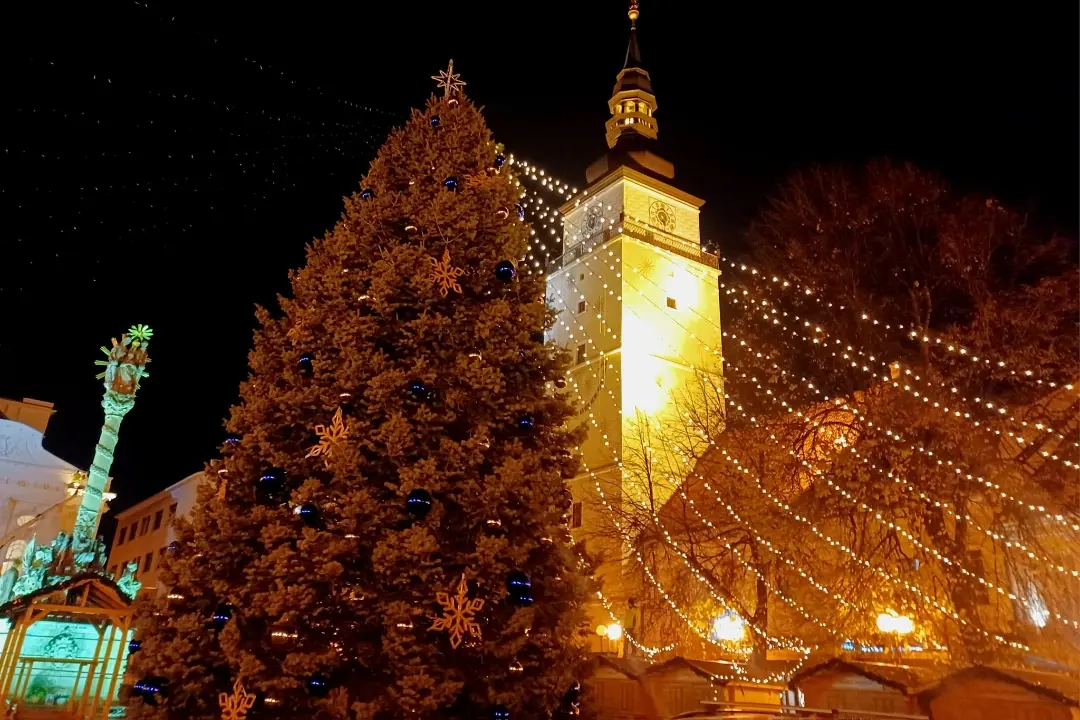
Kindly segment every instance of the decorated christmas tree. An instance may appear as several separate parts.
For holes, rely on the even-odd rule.
[[[579,440],[564,424],[572,410],[553,389],[565,359],[542,339],[554,316],[545,303],[542,277],[517,271],[529,231],[517,206],[519,190],[478,109],[462,96],[452,68],[439,82],[443,92],[389,137],[333,230],[311,246],[278,315],[260,308],[249,376],[229,420],[223,461],[211,464],[197,511],[182,527],[160,573],[169,594],[147,600],[138,622],[131,675],[139,680],[129,706],[134,718],[216,718],[250,705],[249,717],[541,719],[576,710],[587,581],[568,539],[564,479],[577,469],[571,450]]]

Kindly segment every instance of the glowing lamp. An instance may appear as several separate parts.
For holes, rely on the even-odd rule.
[[[735,642],[744,640],[746,632],[746,626],[744,621],[737,615],[729,611],[715,618],[712,625],[712,633],[715,640]]]
[[[607,637],[611,640],[617,640],[621,638],[623,633],[622,629],[620,625],[616,623],[611,625],[607,627]]]
[[[888,611],[880,614],[877,618],[877,625],[878,629],[884,632],[889,632],[898,635],[905,635],[911,633],[914,628],[912,619],[906,616],[899,615],[892,611]]]
[[[602,637],[606,637],[607,633],[607,626],[602,624],[597,626],[596,631],[597,635]]]

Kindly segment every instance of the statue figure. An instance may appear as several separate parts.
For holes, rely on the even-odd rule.
[[[13,588],[18,576],[18,572],[13,568],[11,568],[0,577],[0,605],[3,605],[13,599]]]
[[[13,587],[13,596],[19,597],[33,592],[40,589],[44,586],[47,574],[52,561],[52,549],[48,546],[39,546],[35,548],[29,567],[24,565],[23,571]]]
[[[136,595],[143,584],[134,577],[140,563],[136,560],[126,563],[122,576],[116,583],[120,590],[131,599],[134,599]]]

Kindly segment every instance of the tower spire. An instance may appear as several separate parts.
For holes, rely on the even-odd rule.
[[[623,68],[618,74],[612,96],[608,103],[612,117],[605,123],[608,148],[614,148],[622,139],[657,138],[657,125],[653,115],[657,107],[656,99],[652,92],[651,81],[648,73],[643,67],[636,29],[636,25],[640,12],[637,0],[631,0],[627,14],[631,22],[630,36]]]

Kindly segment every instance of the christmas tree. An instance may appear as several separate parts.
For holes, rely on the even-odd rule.
[[[161,575],[169,594],[148,600],[139,616],[131,675],[139,681],[129,707],[134,718],[216,718],[241,707],[256,695],[249,717],[544,719],[561,711],[576,712],[587,579],[569,542],[565,480],[577,467],[570,450],[580,440],[565,424],[572,409],[553,389],[566,360],[542,335],[555,318],[544,302],[543,278],[516,270],[530,232],[517,206],[519,190],[478,109],[462,96],[451,67],[442,94],[390,135],[334,229],[308,248],[306,266],[292,274],[292,297],[280,299],[280,317],[260,308],[249,375],[229,421],[223,461],[211,463],[197,509],[167,557]]]

